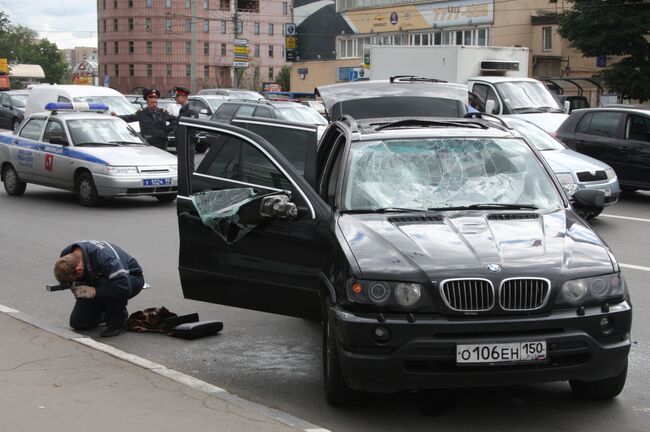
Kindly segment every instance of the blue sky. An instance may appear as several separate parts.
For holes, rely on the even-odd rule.
[[[72,48],[76,46],[97,46],[97,0],[0,0],[0,9],[8,15],[12,24],[25,26],[37,31],[40,37],[46,38],[52,42],[56,43],[59,48]]]

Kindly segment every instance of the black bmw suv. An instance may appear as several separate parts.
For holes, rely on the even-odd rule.
[[[587,398],[613,398],[622,391],[626,379],[632,312],[628,290],[615,256],[588,224],[574,213],[574,208],[597,210],[604,205],[600,191],[579,190],[569,199],[542,156],[525,138],[505,126],[479,119],[456,118],[464,110],[463,95],[456,99],[441,84],[372,82],[354,87],[319,88],[329,112],[336,112],[339,119],[330,125],[316,150],[314,127],[261,118],[238,118],[230,125],[184,118],[182,144],[193,132],[209,133],[214,143],[194,172],[184,145],[180,145],[178,215],[180,241],[179,270],[185,298],[318,320],[322,322],[324,386],[327,400],[333,404],[345,403],[354,391],[391,392],[408,389],[503,385],[568,380],[575,395]],[[448,117],[376,117],[383,107],[413,108],[420,103],[424,112],[438,106]]]

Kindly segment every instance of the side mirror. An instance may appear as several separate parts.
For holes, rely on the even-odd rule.
[[[256,225],[260,223],[263,219],[272,217],[276,218],[293,219],[298,216],[298,210],[295,204],[290,201],[290,197],[285,194],[275,194],[260,197],[242,206],[237,213],[239,220],[243,223]]]
[[[61,137],[52,137],[49,139],[49,143],[54,144],[67,146],[68,144],[67,140],[65,138]]]
[[[487,100],[485,106],[485,112],[489,114],[494,114],[495,102],[494,100]]]
[[[199,114],[205,115],[209,115],[209,114],[208,110],[204,108],[205,109],[201,109],[199,112]]]
[[[565,100],[563,104],[564,108],[567,113],[570,113],[571,111],[571,105],[570,101],[566,100]]]
[[[579,189],[573,193],[570,199],[572,207],[579,213],[583,215],[597,214],[603,211],[604,207],[604,201],[605,195],[603,191],[599,190]]]

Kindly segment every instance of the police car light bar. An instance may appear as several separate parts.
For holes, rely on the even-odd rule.
[[[104,112],[109,110],[109,108],[106,104],[96,103],[77,102],[71,103],[54,102],[50,102],[45,106],[45,110],[50,111],[97,111]]]

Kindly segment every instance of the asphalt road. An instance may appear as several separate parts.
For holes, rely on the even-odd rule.
[[[287,412],[334,431],[450,430],[459,431],[650,431],[649,361],[650,357],[650,292],[646,289],[650,270],[650,192],[626,196],[592,223],[594,227],[612,247],[621,263],[627,266],[624,272],[632,293],[634,306],[633,345],[627,386],[622,394],[613,402],[599,403],[574,400],[566,383],[492,389],[473,389],[460,391],[363,397],[356,405],[341,409],[328,406],[322,396],[319,325],[302,320],[190,301],[182,298],[177,270],[178,239],[175,204],[161,204],[149,197],[108,200],[101,208],[80,208],[72,193],[29,185],[26,194],[18,199],[0,192],[0,303],[64,327],[74,301],[69,292],[46,293],[43,284],[53,282],[52,265],[62,248],[77,239],[100,239],[117,243],[137,258],[145,270],[146,280],[154,287],[130,301],[129,312],[153,306],[164,306],[179,314],[199,312],[201,319],[218,319],[224,322],[225,329],[219,336],[193,341],[179,340],[162,335],[126,333],[119,337],[101,341],[212,383],[246,398]],[[87,333],[96,337],[99,331]]]

